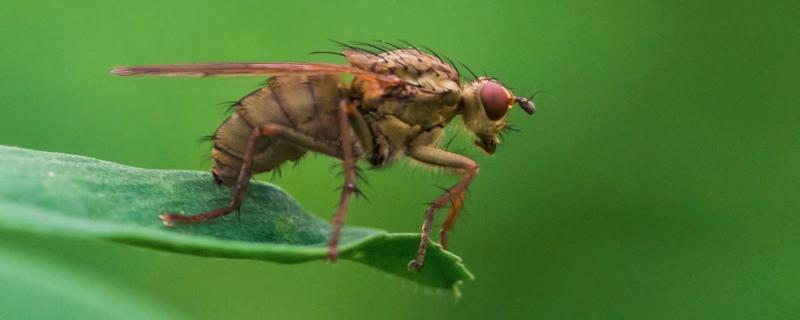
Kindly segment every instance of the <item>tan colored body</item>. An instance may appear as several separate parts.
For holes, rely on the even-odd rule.
[[[384,165],[392,161],[398,154],[402,154],[407,147],[426,145],[432,145],[438,141],[444,127],[459,113],[458,104],[461,94],[460,80],[457,73],[449,64],[443,63],[440,59],[413,49],[401,49],[383,53],[379,55],[372,55],[357,51],[344,51],[351,65],[380,74],[397,76],[408,83],[407,90],[398,94],[377,95],[382,92],[373,88],[374,82],[356,77],[353,83],[353,92],[357,94],[362,102],[358,110],[370,125],[375,143],[374,148],[367,160],[377,166]]]
[[[429,204],[426,210],[417,255],[408,265],[413,272],[422,268],[436,211],[451,203],[452,207],[439,232],[439,242],[445,248],[447,244],[447,235],[459,213],[467,187],[477,175],[479,166],[473,159],[435,147],[445,127],[456,115],[461,115],[466,128],[475,134],[477,146],[491,154],[499,142],[497,135],[508,128],[506,121],[507,112],[515,101],[527,114],[536,111],[530,98],[517,97],[493,78],[475,76],[470,83],[462,85],[459,73],[450,63],[412,47],[403,49],[385,42],[396,49],[366,44],[380,53],[343,44],[348,64],[275,62],[158,65],[115,68],[111,73],[123,76],[153,75],[182,76],[272,75],[266,86],[251,93],[235,104],[235,114],[225,120],[213,136],[213,175],[216,182],[234,188],[230,205],[198,214],[188,215],[166,212],[159,216],[167,227],[179,223],[199,223],[229,214],[241,207],[243,194],[252,175],[275,169],[287,161],[297,160],[310,151],[342,159],[344,179],[340,201],[332,222],[333,230],[328,246],[328,259],[337,260],[338,244],[351,195],[358,195],[356,161],[364,160],[375,166],[386,166],[401,155],[432,166],[448,169],[462,177],[459,181]],[[341,80],[341,74],[353,74],[353,81],[348,85]]]
[[[336,124],[338,120],[338,101],[348,95],[348,89],[340,87],[339,76],[333,75],[274,76],[265,86],[251,93],[234,105],[235,114],[224,121],[214,135],[212,157],[214,161],[213,172],[216,182],[233,187],[239,174],[248,140],[254,128],[267,124],[278,124],[313,137],[318,141],[339,148],[340,130]],[[306,149],[284,140],[273,140],[263,137],[257,144],[252,169],[254,174],[272,170],[287,161],[299,159],[306,153]]]
[[[356,102],[358,112],[367,125],[372,141],[372,150],[363,150],[359,144],[352,144],[357,156],[376,166],[381,166],[389,163],[410,146],[432,145],[440,138],[444,126],[458,114],[458,103],[461,93],[457,73],[448,65],[433,57],[414,50],[399,50],[376,55],[353,51],[347,52],[350,63],[359,68],[381,74],[394,75],[415,85],[412,90],[393,97],[372,95],[374,82],[356,77],[353,81],[353,89],[341,82],[338,75],[319,75],[277,76],[270,79],[266,86],[251,93],[234,105],[236,113],[225,121],[214,135],[212,156],[214,163],[212,171],[217,182],[229,186],[234,185],[238,177],[248,139],[253,129],[264,124],[277,124],[297,131],[340,150],[341,133],[337,125],[338,114],[337,103],[341,98],[348,98]],[[252,170],[253,174],[270,171],[287,161],[296,160],[303,156],[308,150],[287,141],[273,140],[263,137],[257,144]]]

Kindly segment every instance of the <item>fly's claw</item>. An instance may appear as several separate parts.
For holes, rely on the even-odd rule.
[[[422,271],[423,264],[421,263],[419,263],[415,260],[411,260],[408,264],[407,266],[409,271],[413,273],[418,273],[416,272]]]
[[[165,226],[169,227],[173,227],[175,224],[175,218],[176,214],[165,212],[158,216],[164,225]]]
[[[335,247],[329,247],[326,257],[327,261],[331,263],[336,263],[338,259],[338,249]]]

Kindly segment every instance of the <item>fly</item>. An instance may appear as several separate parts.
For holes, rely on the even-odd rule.
[[[475,145],[492,155],[495,151],[502,131],[510,129],[506,121],[508,112],[515,104],[530,115],[536,111],[531,98],[516,96],[496,79],[489,77],[477,77],[466,83],[452,62],[413,47],[386,46],[381,43],[367,45],[379,51],[343,44],[342,56],[348,60],[345,64],[289,62],[184,64],[119,67],[113,69],[112,74],[122,76],[271,76],[266,85],[244,97],[234,105],[235,113],[223,122],[212,137],[213,177],[216,183],[233,188],[232,200],[228,206],[192,215],[164,213],[159,217],[167,227],[182,223],[199,223],[232,213],[240,208],[243,194],[252,175],[273,170],[286,161],[297,160],[309,151],[327,155],[341,160],[344,168],[344,181],[338,206],[332,221],[333,229],[328,245],[327,258],[334,262],[338,257],[338,244],[351,196],[361,193],[357,185],[357,161],[364,161],[375,167],[388,166],[400,158],[410,158],[422,163],[446,169],[459,175],[461,179],[428,205],[425,212],[419,248],[415,258],[407,265],[412,272],[422,268],[436,211],[451,202],[451,208],[439,233],[439,243],[446,249],[448,236],[463,204],[466,189],[478,173],[479,164],[470,158],[438,148],[438,143],[447,124],[457,116],[461,116],[464,126],[476,136]],[[352,80],[348,83],[341,79],[342,74],[352,74]]]

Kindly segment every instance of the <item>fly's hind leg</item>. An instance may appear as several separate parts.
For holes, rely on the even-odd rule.
[[[339,158],[340,154],[335,148],[319,142],[308,136],[293,129],[283,126],[275,124],[265,124],[253,129],[248,141],[245,151],[241,168],[235,186],[231,202],[228,206],[193,215],[184,215],[172,213],[164,213],[160,215],[162,222],[167,226],[172,226],[177,223],[199,223],[226,215],[240,208],[243,194],[247,187],[251,176],[251,171],[252,163],[255,152],[255,145],[259,138],[264,137],[269,137],[275,139],[282,139],[293,143],[303,148],[335,157]]]
[[[457,216],[462,203],[464,194],[469,184],[477,174],[479,166],[475,161],[466,157],[453,153],[427,146],[419,146],[408,149],[406,154],[414,159],[425,163],[455,170],[462,176],[461,180],[432,202],[430,204],[426,210],[422,227],[421,241],[417,253],[416,258],[409,263],[408,268],[412,271],[417,271],[422,268],[430,236],[430,232],[433,224],[435,212],[444,206],[449,202],[453,204],[451,212],[442,227],[440,240],[443,246],[447,244],[447,232],[452,226]]]

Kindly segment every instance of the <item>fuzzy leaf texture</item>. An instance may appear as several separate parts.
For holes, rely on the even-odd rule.
[[[141,169],[85,157],[0,146],[0,207],[0,227],[47,234],[54,233],[70,236],[87,236],[154,249],[201,256],[272,261],[280,263],[299,263],[324,259],[331,230],[330,224],[305,210],[288,194],[274,185],[252,181],[245,196],[239,221],[234,213],[204,224],[181,225],[171,228],[163,226],[157,215],[164,211],[191,213],[207,211],[227,204],[231,194],[230,189],[213,185],[208,172]],[[340,258],[355,261],[431,287],[457,290],[460,283],[474,278],[457,256],[444,250],[436,244],[430,244],[423,271],[413,273],[407,270],[407,263],[415,256],[420,234],[398,234],[367,228],[349,227],[344,229],[340,249]]]

